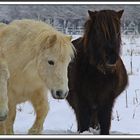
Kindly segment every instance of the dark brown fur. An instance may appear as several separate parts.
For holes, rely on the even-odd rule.
[[[109,134],[111,123],[111,117],[113,105],[117,96],[119,96],[126,87],[128,80],[127,73],[124,65],[119,55],[120,53],[121,36],[120,33],[120,20],[123,10],[118,12],[111,10],[104,10],[96,12],[89,11],[89,16],[90,16],[89,20],[85,23],[85,32],[83,37],[76,40],[72,42],[76,49],[77,53],[75,58],[70,64],[68,69],[69,87],[69,93],[67,99],[70,104],[74,110],[76,115],[78,126],[78,131],[82,132],[89,129],[90,125],[95,126],[98,122],[100,126],[100,134]]]

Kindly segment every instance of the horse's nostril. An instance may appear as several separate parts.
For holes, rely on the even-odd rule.
[[[56,93],[57,96],[60,97],[61,97],[61,96],[63,92],[62,90],[57,90]]]

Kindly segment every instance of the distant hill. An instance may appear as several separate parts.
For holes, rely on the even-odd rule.
[[[131,20],[139,20],[140,18],[140,5],[103,5],[105,4],[99,5],[100,4],[96,5],[91,4],[89,5],[70,5],[66,4],[64,5],[60,4],[62,5],[0,5],[0,20],[2,20],[4,19],[8,21],[11,21],[15,19],[28,18],[34,18],[32,19],[39,18],[44,18],[49,17],[53,18],[57,17],[66,19],[70,20],[72,19],[87,18],[87,10],[95,10],[108,9],[119,10],[124,9],[123,21],[128,19]]]

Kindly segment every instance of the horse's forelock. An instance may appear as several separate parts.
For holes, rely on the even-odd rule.
[[[119,37],[120,31],[119,27],[120,25],[120,20],[116,14],[116,13],[112,11],[113,12],[104,11],[100,11],[102,12],[98,12],[97,11],[96,16],[94,16],[91,20],[91,18],[87,20],[84,26],[85,29],[84,34],[83,40],[85,48],[87,46],[89,38],[89,31],[91,34],[93,26],[99,28],[95,28],[96,32],[100,32],[104,34],[104,39],[109,40],[111,40],[114,35]],[[94,34],[93,32],[92,35]]]
[[[120,29],[118,29],[119,27],[120,21],[118,17],[114,12],[102,11],[101,13],[100,11],[98,15],[97,13],[96,19],[94,23],[95,24],[98,26],[98,31],[102,31],[102,32],[104,35],[105,39],[110,39],[114,36],[113,33],[116,35],[118,34],[118,31],[116,31]]]
[[[75,49],[74,48],[73,43],[72,45],[71,40],[70,40],[66,37],[67,36],[63,34],[59,32],[58,31],[57,37],[57,41],[58,45],[55,46],[60,48],[56,48],[59,52],[62,58],[70,57],[71,59],[74,58]]]
[[[70,39],[68,39],[68,37],[64,34],[60,32],[56,31],[57,32],[49,32],[44,30],[44,31],[39,34],[36,39],[34,43],[35,43],[35,45],[39,47],[40,45],[40,49],[43,50],[47,48],[51,48],[49,49],[53,48],[53,50],[55,45],[55,48],[58,53],[61,57],[69,57],[73,58],[74,56],[74,51],[75,51]]]

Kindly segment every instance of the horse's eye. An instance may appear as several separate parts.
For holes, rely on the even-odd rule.
[[[54,61],[50,60],[47,62],[51,65],[54,65]]]

